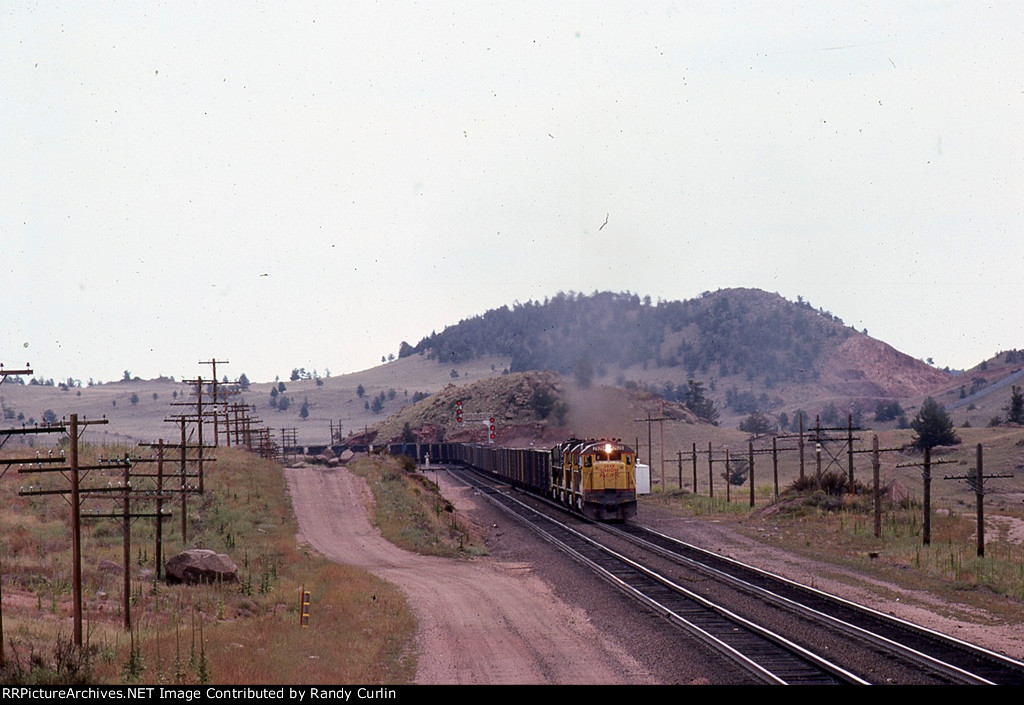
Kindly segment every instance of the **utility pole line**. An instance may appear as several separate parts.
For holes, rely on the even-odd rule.
[[[201,376],[194,380],[183,380],[189,384],[194,384],[196,388],[196,414],[195,418],[197,425],[198,471],[199,489],[199,493],[203,495],[204,489],[204,484],[203,451],[204,447],[203,438],[203,420],[204,416],[203,411],[203,379]],[[214,403],[214,412],[213,417],[216,430],[216,406]],[[216,389],[216,383],[214,380],[214,393]]]
[[[823,472],[828,472],[832,466],[842,467],[841,455],[845,446],[847,453],[847,476],[851,492],[854,480],[854,467],[853,462],[854,452],[854,441],[860,441],[859,437],[854,436],[852,432],[863,430],[852,425],[852,414],[848,414],[848,424],[844,427],[821,427],[820,416],[816,416],[815,425],[811,430],[814,434],[809,436],[815,443],[816,483],[820,489]],[[799,432],[795,434],[779,434],[775,437],[784,439],[797,438],[798,442],[801,481],[805,476],[805,445],[808,434],[803,425],[803,414],[799,414]],[[834,443],[843,444],[834,453],[830,446]],[[828,462],[823,466],[823,454],[828,457]],[[838,434],[845,431],[844,435]]]
[[[652,418],[648,410],[646,418],[632,419],[635,422],[647,423],[648,435],[648,459],[652,464],[653,458],[652,449],[651,424],[655,421],[662,422],[665,420],[674,420],[670,418],[662,416],[656,418]],[[666,481],[664,461],[663,426],[662,427],[662,455],[660,469],[660,479],[662,491],[666,492]]]
[[[241,389],[235,388],[223,387],[220,392],[221,398],[220,404],[223,406],[223,412],[215,412],[214,418],[215,422],[219,414],[222,413],[224,418],[224,434],[226,446],[231,448],[231,411],[234,405],[228,405],[228,397],[231,396],[241,394]],[[218,446],[220,442],[215,442],[214,447]],[[219,438],[219,435],[215,434],[215,439]]]
[[[289,448],[292,448],[293,454],[297,452],[298,443],[297,442],[297,428],[293,427],[291,428],[281,428],[281,456],[283,461],[287,460]]]
[[[166,476],[164,470],[165,461],[170,460],[167,454],[171,451],[175,451],[185,456],[190,448],[195,446],[168,444],[162,438],[156,443],[140,443],[138,447],[155,449],[157,453],[156,457],[140,458],[133,461],[136,465],[143,463],[156,463],[156,474],[134,473],[133,478],[156,478],[156,490],[147,496],[156,501],[156,511],[154,515],[139,515],[141,516],[156,516],[155,539],[156,573],[158,579],[162,576],[163,568],[162,554],[163,536],[163,520],[169,518],[172,514],[163,512],[163,504],[165,500],[169,500],[179,493],[183,495],[195,492],[196,486],[187,484],[187,475],[178,489],[168,489],[165,485]],[[183,534],[182,541],[186,543],[187,539]],[[184,500],[183,502],[183,517],[184,515]]]
[[[182,543],[186,546],[188,541],[187,522],[187,495],[194,493],[202,494],[204,486],[203,477],[204,468],[203,463],[203,451],[204,447],[201,443],[193,444],[188,443],[187,425],[189,421],[197,421],[200,431],[202,415],[195,416],[182,414],[164,420],[167,422],[174,422],[180,425],[180,453],[179,464],[181,515],[181,529]],[[191,474],[187,473],[188,450],[196,450],[198,456],[196,473]],[[192,485],[188,483],[189,477],[198,480],[198,485]],[[213,447],[205,446],[206,450]],[[207,460],[214,461],[214,457]],[[164,446],[172,448],[176,446]]]
[[[218,363],[223,364],[231,364],[226,360],[218,360],[214,357],[207,361],[199,361],[199,364],[209,364],[212,368],[212,396],[215,410],[217,402],[217,372],[216,367]],[[218,446],[218,424],[217,415],[215,411],[214,416],[214,446]],[[199,397],[201,398],[201,391]]]
[[[69,439],[69,466],[50,468],[37,467],[19,468],[19,474],[39,473],[70,470],[71,486],[69,490],[50,490],[29,488],[18,492],[20,496],[54,495],[71,495],[72,524],[73,640],[76,647],[82,647],[82,606],[81,531],[81,499],[82,491],[80,487],[81,472],[106,467],[101,465],[95,466],[80,466],[79,453],[80,427],[96,424],[107,424],[107,419],[88,421],[84,419],[80,420],[77,414],[71,414],[68,427],[62,425],[47,427],[55,431],[66,431]],[[97,493],[107,491],[102,488],[91,488],[86,493]]]
[[[97,465],[82,465],[79,456],[80,427],[95,423],[107,423],[106,419],[98,421],[79,420],[76,414],[71,414],[68,432],[70,443],[69,466],[43,467],[43,463],[63,462],[63,458],[41,458],[27,466],[18,469],[19,474],[62,473],[70,470],[70,489],[47,489],[31,486],[18,492],[22,496],[58,495],[70,499],[69,503],[72,513],[73,626],[75,645],[81,646],[82,599],[81,552],[81,519],[120,518],[123,532],[123,558],[124,564],[122,608],[124,630],[131,630],[131,519],[155,517],[158,521],[166,517],[158,506],[157,513],[132,511],[131,503],[132,498],[149,500],[156,498],[159,505],[164,492],[151,493],[133,485],[133,480],[147,475],[132,474],[133,462],[126,453],[125,458],[101,459]],[[85,498],[105,494],[121,499],[121,510],[107,513],[91,512],[83,516],[82,507]],[[121,480],[115,484],[108,482],[107,487],[82,487],[82,477],[92,471],[101,471],[121,469]],[[62,431],[64,427],[52,427]],[[159,564],[160,553],[156,556]]]
[[[792,451],[798,449],[793,447],[779,448],[775,437],[772,438],[772,448],[753,449],[753,441],[748,441],[747,453],[750,465],[751,493],[754,494],[754,456],[771,454],[773,462],[775,493],[778,497],[778,452],[783,451]],[[706,454],[708,458],[709,497],[714,498],[713,466],[714,462],[726,462],[722,457],[715,459],[712,444],[709,440],[707,451],[697,451],[696,443],[692,443],[692,450],[688,451],[692,458],[694,483],[694,492],[697,492],[697,455]],[[719,452],[720,454],[724,452],[729,458],[730,452],[728,448]],[[728,485],[727,488],[727,495],[731,496]]]

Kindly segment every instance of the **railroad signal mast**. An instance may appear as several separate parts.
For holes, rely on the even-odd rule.
[[[494,416],[489,416],[485,417],[474,415],[476,418],[472,420],[478,420],[487,427],[488,441],[491,445],[496,441],[496,420]],[[464,423],[463,401],[460,399],[455,402],[456,407],[455,411],[456,421],[460,425]]]

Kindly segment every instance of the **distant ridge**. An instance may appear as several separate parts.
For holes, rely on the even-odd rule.
[[[652,301],[629,293],[596,292],[590,295],[563,292],[550,299],[491,310],[421,340],[416,347],[403,347],[399,356],[424,353],[443,364],[457,363],[486,354],[511,357],[510,372],[544,368],[570,374],[582,359],[596,366],[681,368],[692,376],[729,376],[738,372],[767,382],[811,380],[821,373],[820,362],[854,332],[829,312],[814,310],[806,301],[791,302],[778,295],[755,289],[725,289],[686,301]]]

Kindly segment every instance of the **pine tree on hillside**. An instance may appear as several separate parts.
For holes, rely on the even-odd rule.
[[[1011,393],[1011,397],[1009,405],[1006,409],[1007,413],[1007,421],[1015,423],[1024,423],[1024,394],[1019,386],[1013,384]]]
[[[694,413],[697,417],[707,421],[714,425],[718,425],[719,413],[714,404],[713,400],[705,396],[703,383],[690,379],[688,379],[688,387],[684,396],[684,403],[687,408]]]
[[[910,425],[916,433],[912,445],[920,449],[929,448],[942,445],[954,445],[960,443],[960,440],[953,431],[953,425],[943,406],[931,397],[927,397]]]
[[[756,437],[770,433],[772,429],[772,423],[770,417],[759,411],[754,411],[743,421],[739,425],[739,430],[752,434]]]

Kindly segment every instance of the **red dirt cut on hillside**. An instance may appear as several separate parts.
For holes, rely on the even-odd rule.
[[[948,382],[951,377],[950,373],[934,368],[901,352],[881,341],[862,335],[855,335],[850,337],[837,348],[828,359],[821,381],[827,389],[838,395],[852,397],[885,398],[905,398],[923,395]]]

